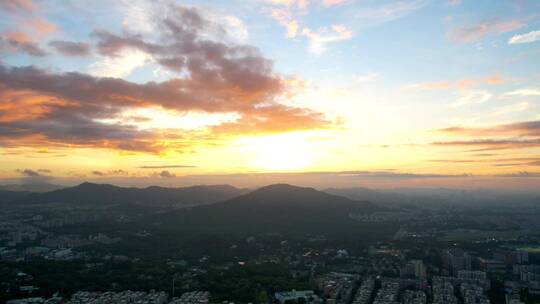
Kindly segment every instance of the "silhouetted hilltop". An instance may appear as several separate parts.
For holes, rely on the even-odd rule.
[[[372,203],[352,200],[347,198],[333,195],[310,188],[298,187],[285,184],[276,184],[263,187],[254,191],[226,201],[207,206],[203,206],[170,214],[165,221],[170,228],[178,227],[187,231],[196,230],[203,232],[257,233],[288,232],[293,233],[324,234],[337,232],[342,233],[364,233],[357,230],[362,224],[349,218],[351,212],[369,213],[380,209]]]

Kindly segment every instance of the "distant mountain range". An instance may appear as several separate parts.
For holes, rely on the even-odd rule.
[[[229,199],[245,193],[245,190],[236,188],[229,185],[196,186],[180,188],[167,188],[154,186],[145,188],[127,188],[106,184],[97,184],[85,182],[77,186],[52,191],[44,193],[30,193],[22,197],[18,197],[14,203],[25,204],[23,203],[41,204],[54,203],[99,205],[106,204],[133,204],[155,206],[172,205],[176,204],[187,205],[193,205],[206,204]]]
[[[127,207],[122,212],[129,210],[140,210],[134,206],[147,208],[179,205],[191,208],[172,209],[165,212],[148,212],[136,221],[120,229],[146,229],[157,232],[161,231],[165,235],[191,236],[209,233],[214,234],[248,235],[262,233],[270,233],[306,235],[316,235],[353,236],[361,234],[365,237],[387,235],[391,235],[396,228],[391,225],[377,228],[376,232],[372,231],[374,224],[361,223],[350,218],[350,213],[369,213],[384,209],[367,201],[358,201],[309,188],[293,186],[286,184],[276,184],[263,187],[251,192],[228,185],[198,186],[179,188],[150,187],[144,188],[127,188],[104,184],[84,183],[76,186],[43,193],[11,192],[0,193],[0,202],[8,200],[11,206],[34,204],[44,205],[54,203],[78,206],[99,207],[113,204]],[[89,231],[104,229],[103,223],[97,223]],[[114,228],[109,229],[119,229],[119,225]]]
[[[0,185],[0,190],[7,191],[13,191],[34,192],[47,192],[56,190],[64,188],[64,186],[57,185],[48,183],[27,183],[25,184],[18,184]]]

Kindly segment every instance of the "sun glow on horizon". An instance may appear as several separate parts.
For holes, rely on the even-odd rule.
[[[301,170],[307,168],[314,163],[317,156],[316,150],[313,143],[307,138],[305,134],[297,133],[286,134],[245,138],[239,140],[240,147],[248,156],[248,162],[249,166],[257,170],[272,171],[280,171]]]

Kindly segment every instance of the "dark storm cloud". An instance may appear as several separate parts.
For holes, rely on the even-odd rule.
[[[19,169],[16,171],[23,175],[27,177],[35,177],[42,176],[39,173],[39,172],[29,169],[22,169],[24,170]]]
[[[91,172],[93,174],[91,175],[100,176],[125,176],[129,175],[129,172],[121,169],[117,169],[115,170],[101,171],[95,170]]]
[[[158,173],[157,172],[157,176],[164,178],[173,178],[177,176],[175,174],[170,172],[166,170],[164,170],[162,171]]]
[[[0,51],[6,51],[20,53],[24,53],[36,57],[42,57],[48,54],[40,47],[38,43],[27,39],[23,34],[19,33],[12,33],[10,34],[4,34],[0,35]]]
[[[49,42],[49,46],[53,47],[56,51],[66,56],[86,56],[90,55],[91,48],[90,44],[82,42],[76,42],[68,41],[57,40]]]
[[[44,175],[39,173],[41,172],[45,172],[42,170],[44,169],[36,170],[26,168],[24,169],[18,169],[15,171],[24,176],[20,179],[23,183],[27,184],[38,183],[44,183],[52,179],[53,179],[53,177],[49,175]]]

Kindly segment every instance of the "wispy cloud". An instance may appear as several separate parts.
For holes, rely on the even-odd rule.
[[[326,51],[328,44],[346,40],[352,38],[352,31],[346,26],[338,24],[334,24],[329,26],[324,26],[314,29],[302,22],[302,17],[308,13],[308,1],[282,0],[270,0],[269,2],[275,6],[268,9],[270,16],[285,28],[285,37],[291,39],[300,36],[306,37],[309,42],[309,51],[314,54],[319,55]],[[341,4],[345,1],[331,0],[322,4],[328,6]]]
[[[540,157],[522,157],[500,158],[495,158],[482,156],[478,156],[480,157],[469,159],[440,159],[430,160],[430,162],[442,163],[459,164],[473,164],[477,165],[480,164],[483,166],[489,165],[493,165],[497,167],[504,167],[527,166],[540,166]]]
[[[356,82],[363,83],[370,82],[374,82],[378,80],[380,76],[380,73],[374,72],[368,72],[370,73],[362,74],[358,74],[353,76],[353,80]]]
[[[293,17],[292,12],[286,9],[282,8],[274,8],[269,11],[271,15],[281,26],[285,27],[286,31],[285,38],[295,38],[299,31],[300,26],[298,21]]]
[[[198,166],[190,165],[146,165],[144,166],[140,166],[137,168],[148,169],[160,169],[177,168],[195,168]]]
[[[454,80],[450,80],[434,81],[411,84],[404,87],[408,89],[429,90],[447,90],[451,89],[462,90],[469,89],[477,87],[484,85],[499,85],[504,83],[503,77],[499,74],[494,74],[483,77],[477,78],[469,78]]]
[[[506,174],[500,174],[496,176],[501,177],[508,177],[515,178],[513,177],[522,178],[535,178],[540,177],[540,172],[535,172],[519,171],[521,172]]]
[[[492,115],[498,116],[506,114],[511,113],[521,112],[526,110],[529,109],[529,103],[525,102],[517,102],[519,103],[515,103],[503,106],[495,111]]]
[[[519,34],[515,35],[509,39],[508,44],[517,44],[530,43],[538,41],[540,41],[540,30],[536,30],[538,31],[533,31],[523,34]]]
[[[308,8],[309,4],[309,0],[267,0],[265,1],[274,5],[283,6],[291,8],[296,8],[302,10],[304,10]]]
[[[327,44],[342,41],[347,40],[352,38],[352,33],[349,29],[344,26],[340,25],[334,25],[329,28],[325,27],[313,32],[310,28],[304,28],[302,31],[302,35],[307,37],[310,41],[310,45],[309,50],[313,53],[319,55],[323,53],[327,49]]]
[[[450,140],[433,142],[433,145],[444,146],[456,146],[469,147],[474,149],[470,151],[484,151],[508,149],[523,149],[540,147],[540,121],[528,121],[493,126],[479,127],[461,127],[459,126],[446,128],[438,131],[447,135],[460,136],[465,137],[464,139],[454,140]]]
[[[504,95],[513,96],[521,96],[525,97],[530,96],[540,96],[540,89],[519,89],[507,93]]]
[[[454,178],[459,177],[461,178],[473,176],[469,174],[425,174],[403,173],[396,172],[374,171],[352,171],[348,172],[344,172],[340,172],[340,174],[353,177],[363,177],[367,178],[384,179],[405,179],[418,179],[441,178]]]
[[[494,96],[490,92],[483,90],[469,90],[467,91],[463,91],[458,94],[460,95],[452,104],[451,102],[450,106],[455,108],[469,105],[480,104],[486,102]]]
[[[453,6],[457,6],[461,4],[462,2],[462,0],[448,0],[448,5]]]
[[[540,138],[536,139],[485,139],[465,140],[447,141],[443,141],[433,142],[432,145],[445,146],[456,146],[467,147],[474,148],[470,151],[486,151],[499,150],[518,149],[533,148],[540,147]]]
[[[323,0],[323,4],[324,6],[329,7],[343,4],[347,2],[349,0]]]
[[[437,130],[444,133],[459,135],[478,136],[513,136],[517,137],[528,136],[536,136],[540,137],[540,121],[527,121],[523,122],[519,122],[508,124],[504,124],[492,126],[478,127],[470,127],[456,126]]]
[[[378,24],[391,21],[405,16],[418,10],[426,6],[430,2],[426,0],[411,0],[409,1],[396,1],[382,5],[383,6],[371,7],[363,8],[356,13],[355,17],[359,19],[360,21],[374,24]]]
[[[457,27],[450,29],[447,34],[448,40],[459,43],[471,43],[476,42],[480,40],[486,36],[490,34],[497,34],[509,32],[517,30],[521,28],[525,25],[525,21],[521,20],[513,20],[509,21],[486,21],[476,24],[467,26]]]

